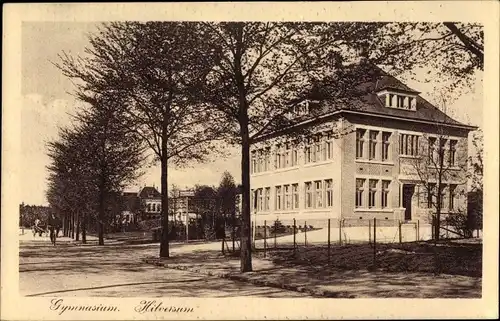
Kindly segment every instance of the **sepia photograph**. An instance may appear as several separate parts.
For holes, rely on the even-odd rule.
[[[21,300],[42,299],[48,319],[93,312],[111,313],[125,310],[110,299],[128,299],[136,317],[192,318],[196,305],[173,303],[193,299],[310,299],[314,300],[359,299],[484,299],[484,241],[489,237],[483,230],[484,164],[488,155],[498,160],[498,149],[484,153],[485,123],[491,110],[485,106],[485,22],[417,19],[331,21],[235,19],[195,19],[21,20],[18,37],[19,83],[16,176],[16,212],[8,213],[18,241],[15,285]],[[320,318],[341,318],[326,308]],[[490,208],[486,216],[497,216],[498,208]],[[6,278],[2,254],[2,285]],[[215,313],[198,318],[218,318]]]

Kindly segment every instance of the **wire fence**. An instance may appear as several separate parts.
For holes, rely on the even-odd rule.
[[[289,262],[302,262],[301,264],[313,265],[319,268],[325,266],[353,269],[359,268],[384,267],[397,270],[432,271],[442,271],[461,274],[480,273],[480,266],[478,266],[482,259],[468,253],[465,257],[461,251],[470,251],[463,247],[451,248],[442,246],[438,248],[431,246],[435,242],[425,242],[434,239],[434,225],[425,221],[419,221],[407,222],[395,220],[385,220],[373,218],[364,220],[358,219],[297,220],[283,221],[264,221],[260,224],[252,224],[253,242],[253,248],[256,255]],[[464,239],[463,235],[452,226],[442,222],[440,228],[440,239],[444,241],[452,239]],[[221,250],[231,252],[231,247],[226,241],[226,248]],[[480,250],[474,248],[474,252],[480,256]],[[236,250],[240,247],[237,239]]]

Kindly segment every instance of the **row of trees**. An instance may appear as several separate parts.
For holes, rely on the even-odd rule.
[[[168,206],[167,175],[169,166],[185,166],[191,161],[204,161],[216,152],[222,151],[221,142],[241,146],[242,213],[241,248],[241,272],[252,271],[251,259],[249,150],[251,144],[261,135],[293,126],[297,120],[286,117],[295,104],[307,99],[311,92],[316,92],[316,99],[328,99],[338,104],[351,102],[365,73],[346,72],[346,64],[361,53],[371,63],[407,70],[427,65],[429,57],[438,62],[439,71],[444,74],[473,74],[477,70],[482,70],[483,38],[481,25],[448,23],[286,23],[264,22],[115,22],[103,25],[99,32],[90,36],[90,43],[85,56],[74,57],[63,53],[57,65],[65,75],[76,81],[76,98],[89,103],[92,115],[111,108],[116,111],[116,128],[134,138],[134,144],[128,145],[131,149],[138,142],[145,144],[161,167],[162,216],[166,218]],[[86,190],[76,194],[97,193],[97,203],[102,204],[109,189],[101,177],[95,191]],[[164,218],[160,257],[169,257],[168,221]],[[127,163],[131,177],[137,168],[131,161]],[[95,174],[108,174],[102,165]],[[455,87],[453,91],[463,90],[467,86]],[[318,91],[319,83],[328,85]],[[289,131],[288,135],[296,135],[299,131]],[[81,182],[83,178],[71,177]],[[124,176],[120,183],[130,178]]]

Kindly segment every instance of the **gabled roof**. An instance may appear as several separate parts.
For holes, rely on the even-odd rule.
[[[161,195],[155,187],[145,186],[139,193],[138,195],[141,199],[150,198],[161,198]]]
[[[346,68],[343,72],[346,78],[353,78],[349,80],[336,80],[330,83],[318,83],[310,94],[310,98],[320,102],[311,105],[311,114],[308,118],[316,117],[334,112],[350,111],[372,115],[389,116],[405,120],[440,123],[450,126],[457,126],[472,130],[476,127],[467,125],[453,119],[419,95],[419,92],[411,88],[396,78],[388,74],[378,67],[372,64],[366,63],[360,63]],[[386,107],[384,102],[376,94],[385,89],[413,94],[417,96],[416,110],[408,110],[397,108]],[[306,117],[301,117],[300,121],[306,120]],[[337,88],[336,86],[339,81],[341,83]]]

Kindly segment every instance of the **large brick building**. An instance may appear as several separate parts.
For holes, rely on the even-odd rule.
[[[287,138],[280,134],[262,135],[251,147],[252,220],[258,225],[278,219],[288,225],[293,218],[319,226],[326,224],[326,219],[347,219],[366,223],[370,219],[413,221],[419,220],[428,221],[432,210],[432,189],[435,178],[433,172],[423,173],[420,161],[428,159],[422,156],[435,148],[439,140],[446,151],[444,163],[447,173],[443,182],[443,217],[466,205],[464,171],[466,167],[468,135],[475,127],[463,124],[451,118],[424,99],[414,90],[375,67],[369,67],[374,72],[359,87],[365,92],[343,107],[325,100],[307,100],[295,109],[296,114],[310,118],[302,123],[310,129],[306,139]]]

